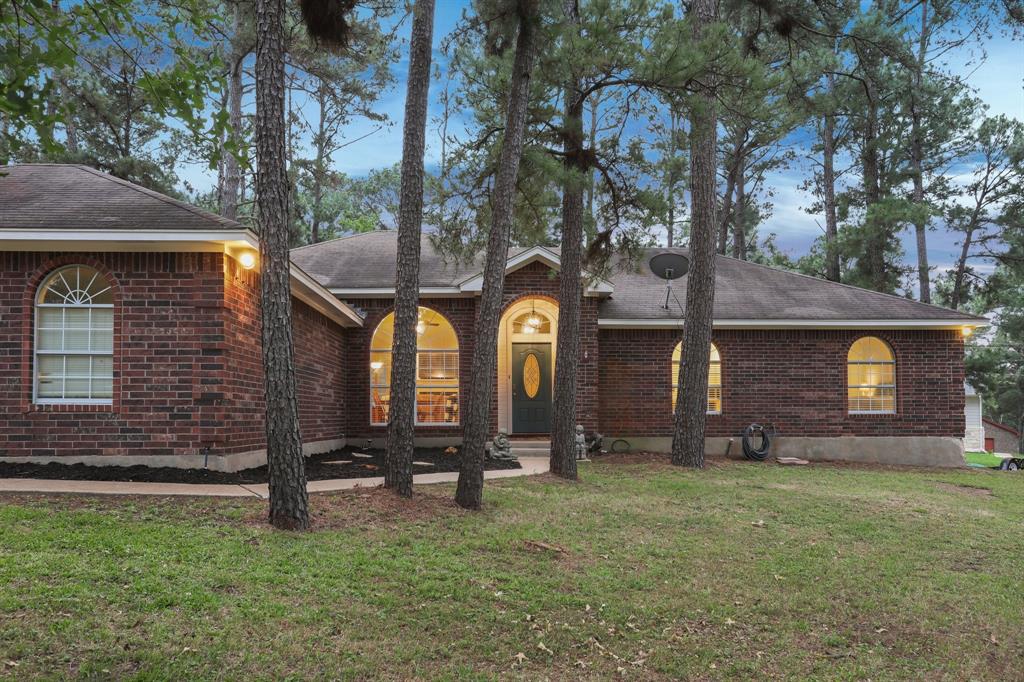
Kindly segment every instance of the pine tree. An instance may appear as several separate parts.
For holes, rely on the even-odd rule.
[[[688,275],[684,322],[685,332],[678,381],[679,393],[676,405],[672,450],[672,464],[701,468],[704,466],[708,376],[715,287],[716,253],[717,109],[715,75],[706,73],[692,100],[690,119],[691,234],[689,249],[690,267]],[[701,44],[718,13],[717,0],[694,0],[689,11],[694,44]]]
[[[412,495],[412,461],[415,423],[417,340],[416,328],[419,297],[419,274],[421,243],[421,226],[423,211],[425,138],[432,49],[434,0],[417,0],[414,9],[407,93],[405,109],[396,273],[392,372],[388,420],[385,486],[406,497]]]
[[[266,409],[265,427],[269,476],[269,522],[278,529],[301,530],[309,527],[308,497],[299,426],[293,350],[288,232],[288,181],[285,160],[285,85],[284,0],[256,0],[256,159],[257,222],[260,236],[262,338]]]
[[[523,145],[530,91],[530,81],[537,44],[538,0],[505,0],[518,18],[518,28],[506,114],[506,120],[492,200],[493,205],[490,231],[475,330],[475,346],[472,365],[468,406],[464,411],[462,459],[455,500],[463,508],[478,509],[482,506],[484,452],[496,366],[497,345],[505,274],[513,215],[514,195]],[[483,9],[501,12],[505,7]]]

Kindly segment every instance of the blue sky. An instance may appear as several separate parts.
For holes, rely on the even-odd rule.
[[[950,56],[951,68],[967,78],[968,83],[988,106],[990,114],[1003,114],[1024,120],[1024,42],[997,34],[983,44],[987,57],[983,63],[966,66],[978,56],[968,51]],[[761,234],[776,233],[778,247],[795,256],[805,253],[813,241],[822,231],[820,217],[808,214],[805,210],[812,200],[799,186],[810,171],[806,165],[798,163],[769,177],[766,182],[774,189],[774,214],[759,229]],[[392,125],[344,148],[333,159],[334,168],[352,175],[363,175],[372,169],[393,165],[401,159],[401,127],[405,95],[405,80],[407,43],[402,45],[402,58],[395,66],[396,84],[378,102],[377,109],[389,115]],[[434,47],[455,27],[468,0],[438,0],[435,20]],[[929,235],[929,261],[938,268],[949,267],[957,250],[955,236],[939,228]],[[182,168],[181,177],[200,190],[212,187],[215,181],[214,173],[203,168]],[[427,166],[435,167],[440,153],[435,125],[432,120],[428,125]],[[355,139],[372,131],[375,126],[356,120],[347,132],[348,139]],[[908,231],[902,235],[909,263],[914,257],[913,235]],[[432,85],[432,116],[439,113],[437,97],[443,85],[435,81]],[[409,26],[407,21],[400,34],[407,38]],[[441,63],[442,55],[435,49],[435,63]]]

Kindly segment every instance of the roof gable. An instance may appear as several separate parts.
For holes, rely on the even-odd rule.
[[[561,269],[560,254],[546,246],[533,246],[511,254],[506,263],[506,275],[514,272],[533,263],[540,262],[558,273]],[[610,294],[613,290],[612,284],[602,279],[596,279],[584,272],[584,278],[591,281],[587,287],[587,294],[593,295],[602,294]],[[459,283],[460,290],[464,292],[482,292],[484,278],[482,272]]]

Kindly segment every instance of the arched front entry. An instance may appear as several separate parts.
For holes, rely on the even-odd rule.
[[[498,427],[514,434],[546,434],[550,432],[550,426],[558,319],[558,305],[547,298],[531,297],[521,299],[510,305],[501,318],[498,342]]]

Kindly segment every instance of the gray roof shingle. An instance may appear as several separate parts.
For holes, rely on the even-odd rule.
[[[984,319],[941,307],[749,262],[719,255],[717,259],[714,316],[716,320],[957,320],[975,323]],[[645,263],[657,253],[672,252],[687,255],[687,249],[647,249],[639,264],[628,265],[620,261],[610,279],[614,287],[613,295],[601,304],[600,317],[614,319],[678,319],[682,314],[675,302],[663,309],[667,284],[652,273]],[[681,304],[685,303],[688,276],[673,282],[673,289]]]
[[[291,253],[291,260],[314,276],[323,285],[331,289],[370,288],[394,288],[396,273],[397,231],[387,230],[361,233],[295,249]],[[484,260],[481,253],[470,263],[449,262],[434,248],[426,234],[421,239],[420,287],[450,287],[480,272]]]
[[[109,231],[154,230],[245,230],[246,226],[85,166],[52,164],[0,166],[0,230],[63,229]],[[902,298],[720,256],[718,256],[714,315],[717,320],[934,320],[980,322],[982,318]],[[293,250],[292,260],[321,284],[332,289],[386,289],[394,287],[397,232],[379,231],[345,237]],[[664,309],[666,284],[651,273],[646,262],[654,255],[670,249],[648,249],[636,264],[617,260],[608,278],[615,291],[600,304],[601,319],[672,320],[682,316],[677,305]],[[479,273],[484,259],[481,253],[469,262],[455,262],[442,256],[423,235],[420,279],[422,287],[452,287]],[[680,303],[685,301],[687,277],[672,284]],[[524,249],[512,248],[510,258]],[[686,254],[686,249],[672,249],[678,253]]]
[[[718,256],[714,316],[716,320],[928,320],[979,322],[985,319],[945,308],[722,256]],[[378,231],[349,236],[292,250],[292,260],[330,289],[389,288],[394,287],[397,232]],[[599,314],[602,319],[669,320],[681,318],[680,307],[673,302],[668,310],[663,307],[667,285],[650,271],[646,263],[657,253],[674,252],[686,255],[687,249],[648,248],[636,264],[617,259],[608,278],[615,291],[601,303]],[[483,258],[481,253],[469,264],[448,262],[423,235],[420,278],[422,287],[451,287],[480,272]],[[673,282],[673,290],[681,303],[685,303],[687,276]],[[523,249],[510,249],[510,257]]]
[[[128,230],[245,230],[246,226],[145,188],[85,166],[60,164],[29,164],[24,165],[0,166],[0,229],[66,229],[116,231]]]

